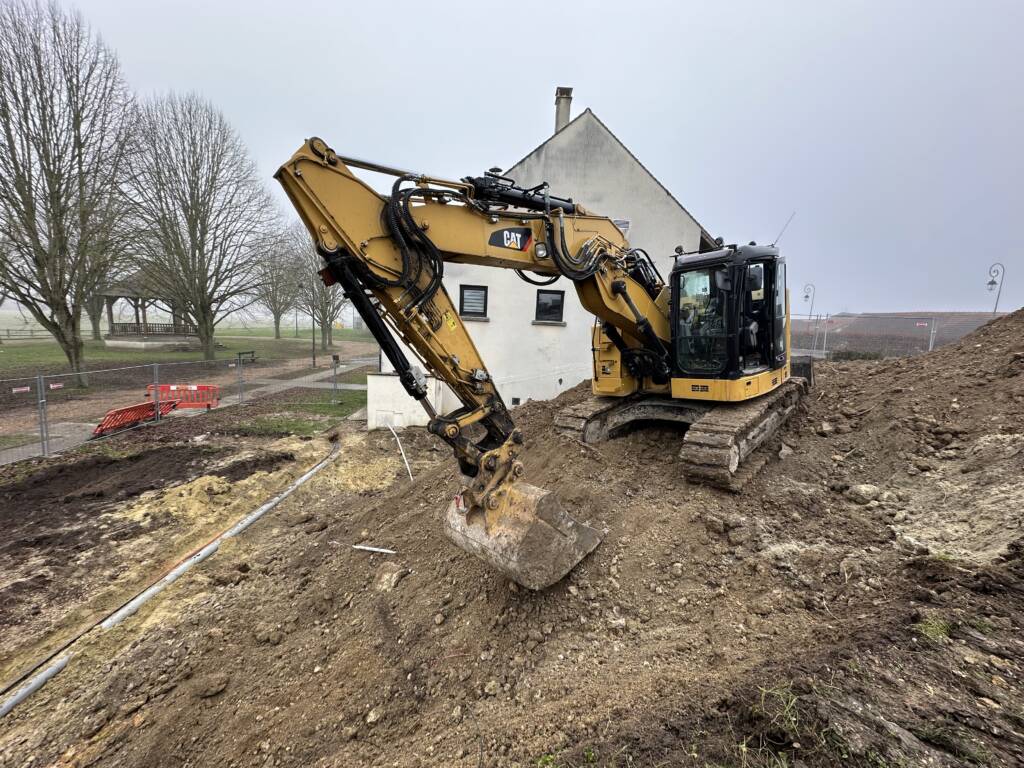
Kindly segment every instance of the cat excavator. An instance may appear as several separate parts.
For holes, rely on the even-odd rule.
[[[768,460],[764,445],[794,409],[807,386],[804,378],[792,376],[785,263],[775,246],[729,245],[691,255],[677,251],[667,284],[646,251],[632,247],[612,220],[592,213],[571,199],[552,195],[547,184],[524,188],[494,169],[482,176],[450,181],[338,155],[320,138],[311,138],[275,173],[325,262],[320,275],[327,285],[339,285],[381,347],[408,394],[426,409],[429,430],[453,449],[465,481],[444,515],[446,532],[454,542],[526,588],[541,589],[558,581],[599,544],[602,533],[567,513],[555,493],[530,485],[524,476],[524,439],[443,283],[445,262],[513,269],[528,283],[544,286],[564,277],[572,282],[582,306],[594,317],[592,397],[562,412],[555,421],[560,430],[583,443],[604,440],[639,422],[673,422],[687,426],[679,454],[687,479],[736,491]],[[451,413],[438,413],[429,399],[423,369],[411,363],[397,337],[433,376],[449,387],[462,405]],[[394,177],[390,196],[379,195],[354,169]]]

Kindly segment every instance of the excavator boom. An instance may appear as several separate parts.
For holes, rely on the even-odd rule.
[[[275,174],[305,224],[325,262],[324,282],[339,284],[380,344],[408,393],[422,404],[430,418],[428,429],[451,446],[467,483],[447,509],[447,532],[454,541],[524,586],[540,589],[557,581],[600,543],[600,533],[567,514],[555,495],[524,482],[521,458],[523,439],[442,282],[444,262],[480,264],[532,273],[536,278],[570,276],[585,307],[631,339],[645,339],[663,354],[670,333],[665,313],[655,307],[657,286],[640,284],[636,277],[653,279],[648,260],[631,250],[611,220],[589,214],[570,200],[549,196],[545,188],[523,189],[496,175],[454,181],[437,179],[339,157],[320,139],[310,139]],[[406,357],[391,331],[457,396],[462,406],[449,414],[436,413],[428,400],[423,375]],[[353,166],[396,176],[390,199],[380,195],[352,172]]]

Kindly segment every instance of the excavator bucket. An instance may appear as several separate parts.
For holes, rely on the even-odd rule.
[[[462,492],[456,495],[446,512],[446,533],[457,546],[481,559],[517,583],[530,589],[539,590],[554,584],[600,544],[602,536],[596,529],[577,521],[565,511],[556,494],[523,482],[517,482],[507,487],[496,510],[467,509]]]

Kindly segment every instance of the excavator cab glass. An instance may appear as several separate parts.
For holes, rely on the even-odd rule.
[[[729,332],[728,315],[730,279],[726,265],[682,271],[678,276],[676,347],[677,364],[680,370],[688,374],[720,374],[728,364],[728,336]]]

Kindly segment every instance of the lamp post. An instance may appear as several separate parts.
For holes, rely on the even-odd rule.
[[[996,291],[996,297],[993,312],[993,317],[997,314],[1001,291],[1005,275],[1005,268],[1003,264],[997,262],[990,266],[989,273],[990,279],[987,284],[988,292]]]
[[[810,307],[808,315],[808,322],[814,323],[813,327],[812,346],[812,355],[816,346],[818,331],[818,325],[814,318],[813,312],[816,289],[814,283],[807,283],[804,287],[804,302],[810,302]]]
[[[813,317],[814,303],[816,288],[813,283],[809,283],[804,286],[804,302],[810,301],[809,317]]]

